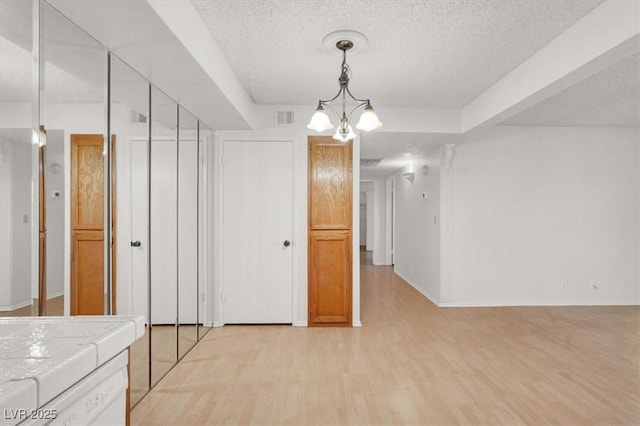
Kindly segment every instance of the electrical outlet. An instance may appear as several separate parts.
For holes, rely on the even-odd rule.
[[[535,282],[533,282],[532,287],[532,291],[535,292],[538,290],[539,284],[537,281]]]
[[[567,282],[563,282],[565,281],[561,282],[560,287],[561,290],[565,291],[568,289],[568,285]]]

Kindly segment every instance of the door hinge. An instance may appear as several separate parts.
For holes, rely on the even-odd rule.
[[[223,303],[225,303],[226,299],[225,295],[226,294],[222,293],[220,295],[220,301]]]
[[[221,163],[221,167],[224,167],[224,162],[225,164],[224,157],[223,155],[221,158],[220,165]]]

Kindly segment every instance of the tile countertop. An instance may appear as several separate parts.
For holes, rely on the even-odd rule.
[[[18,409],[33,410],[42,406],[128,347],[145,333],[144,316],[74,316],[72,317],[22,317],[0,318],[0,410]]]

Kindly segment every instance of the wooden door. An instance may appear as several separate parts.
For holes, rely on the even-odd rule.
[[[285,141],[225,141],[223,145],[223,273],[223,319],[226,324],[251,323],[292,323],[293,283],[292,267],[293,263],[292,251],[293,213],[293,143]]]
[[[101,315],[105,313],[104,260],[104,159],[103,154],[104,144],[103,135],[71,135],[71,280],[70,311],[72,315]],[[115,274],[115,264],[112,271],[112,281]],[[115,246],[112,251],[112,256],[115,252]],[[115,287],[113,293],[115,301]],[[113,311],[115,314],[115,303]]]
[[[330,137],[309,137],[309,179],[308,183],[309,247],[309,273],[308,322],[309,326],[350,326],[352,309],[352,148],[352,144],[338,142]]]

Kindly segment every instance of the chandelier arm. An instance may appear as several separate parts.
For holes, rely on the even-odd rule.
[[[337,94],[332,98],[328,100],[321,100],[319,101],[321,104],[326,105],[331,102],[335,101],[341,95],[345,88],[341,87]]]
[[[350,91],[348,86],[345,86],[344,88],[350,97],[355,101],[361,103],[368,104],[370,103],[370,99],[359,99],[354,96]]]
[[[324,107],[327,107],[330,111],[334,113],[338,120],[338,122],[340,122],[342,118],[340,114],[329,104],[327,103],[323,103],[326,101],[319,101],[322,102]]]
[[[351,118],[355,112],[361,108],[366,106],[369,103],[367,102],[363,102],[365,103],[360,103],[360,104],[353,108],[348,117],[348,120],[351,121]]]

